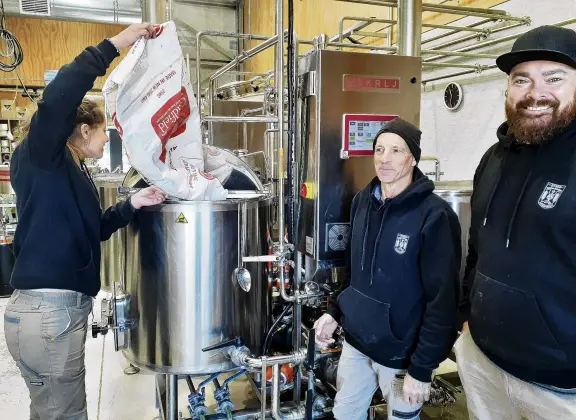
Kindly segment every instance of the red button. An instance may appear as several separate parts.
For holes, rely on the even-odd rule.
[[[302,198],[306,198],[307,194],[307,188],[305,184],[301,184],[301,192],[300,190],[301,196]]]

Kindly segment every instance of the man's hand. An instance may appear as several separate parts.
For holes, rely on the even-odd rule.
[[[314,324],[315,334],[315,341],[317,345],[324,346],[334,343],[333,334],[338,326],[338,324],[331,315],[326,313],[319,318]]]
[[[109,40],[119,50],[130,47],[141,37],[148,39],[155,37],[155,29],[153,24],[147,23],[140,24],[135,24],[131,25],[123,31]]]
[[[153,186],[141,190],[136,193],[130,198],[132,206],[137,210],[143,207],[148,206],[156,205],[162,203],[166,198],[166,194],[159,189]]]
[[[403,399],[404,403],[416,406],[421,405],[430,398],[431,383],[429,382],[427,383],[421,382],[413,378],[407,373],[404,379],[403,390]]]
[[[469,329],[468,322],[464,322],[463,326],[462,327],[462,332],[461,330],[462,334],[463,334],[469,331]]]

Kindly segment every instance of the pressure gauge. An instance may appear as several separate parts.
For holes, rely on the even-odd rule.
[[[444,103],[447,109],[451,110],[455,110],[461,105],[463,97],[463,91],[461,86],[457,83],[451,82],[446,88],[444,94]]]

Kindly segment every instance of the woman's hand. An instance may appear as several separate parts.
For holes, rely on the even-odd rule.
[[[130,47],[141,37],[143,37],[146,39],[154,38],[155,34],[155,28],[153,24],[147,23],[143,23],[141,24],[135,24],[131,25],[123,31],[117,35],[110,39],[113,45],[119,50]]]
[[[132,206],[137,210],[143,207],[156,205],[162,203],[166,198],[166,194],[159,189],[153,186],[141,190],[136,193],[130,198]]]

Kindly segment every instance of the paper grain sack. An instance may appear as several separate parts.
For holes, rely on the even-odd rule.
[[[131,164],[149,184],[157,186],[173,197],[190,200],[221,200],[227,198],[227,192],[216,178],[204,172],[204,165],[199,111],[191,86],[187,68],[177,36],[175,23],[169,21],[157,27],[155,38],[147,40],[142,38],[135,43],[128,54],[106,80],[103,90],[107,109],[125,146],[127,155]]]

